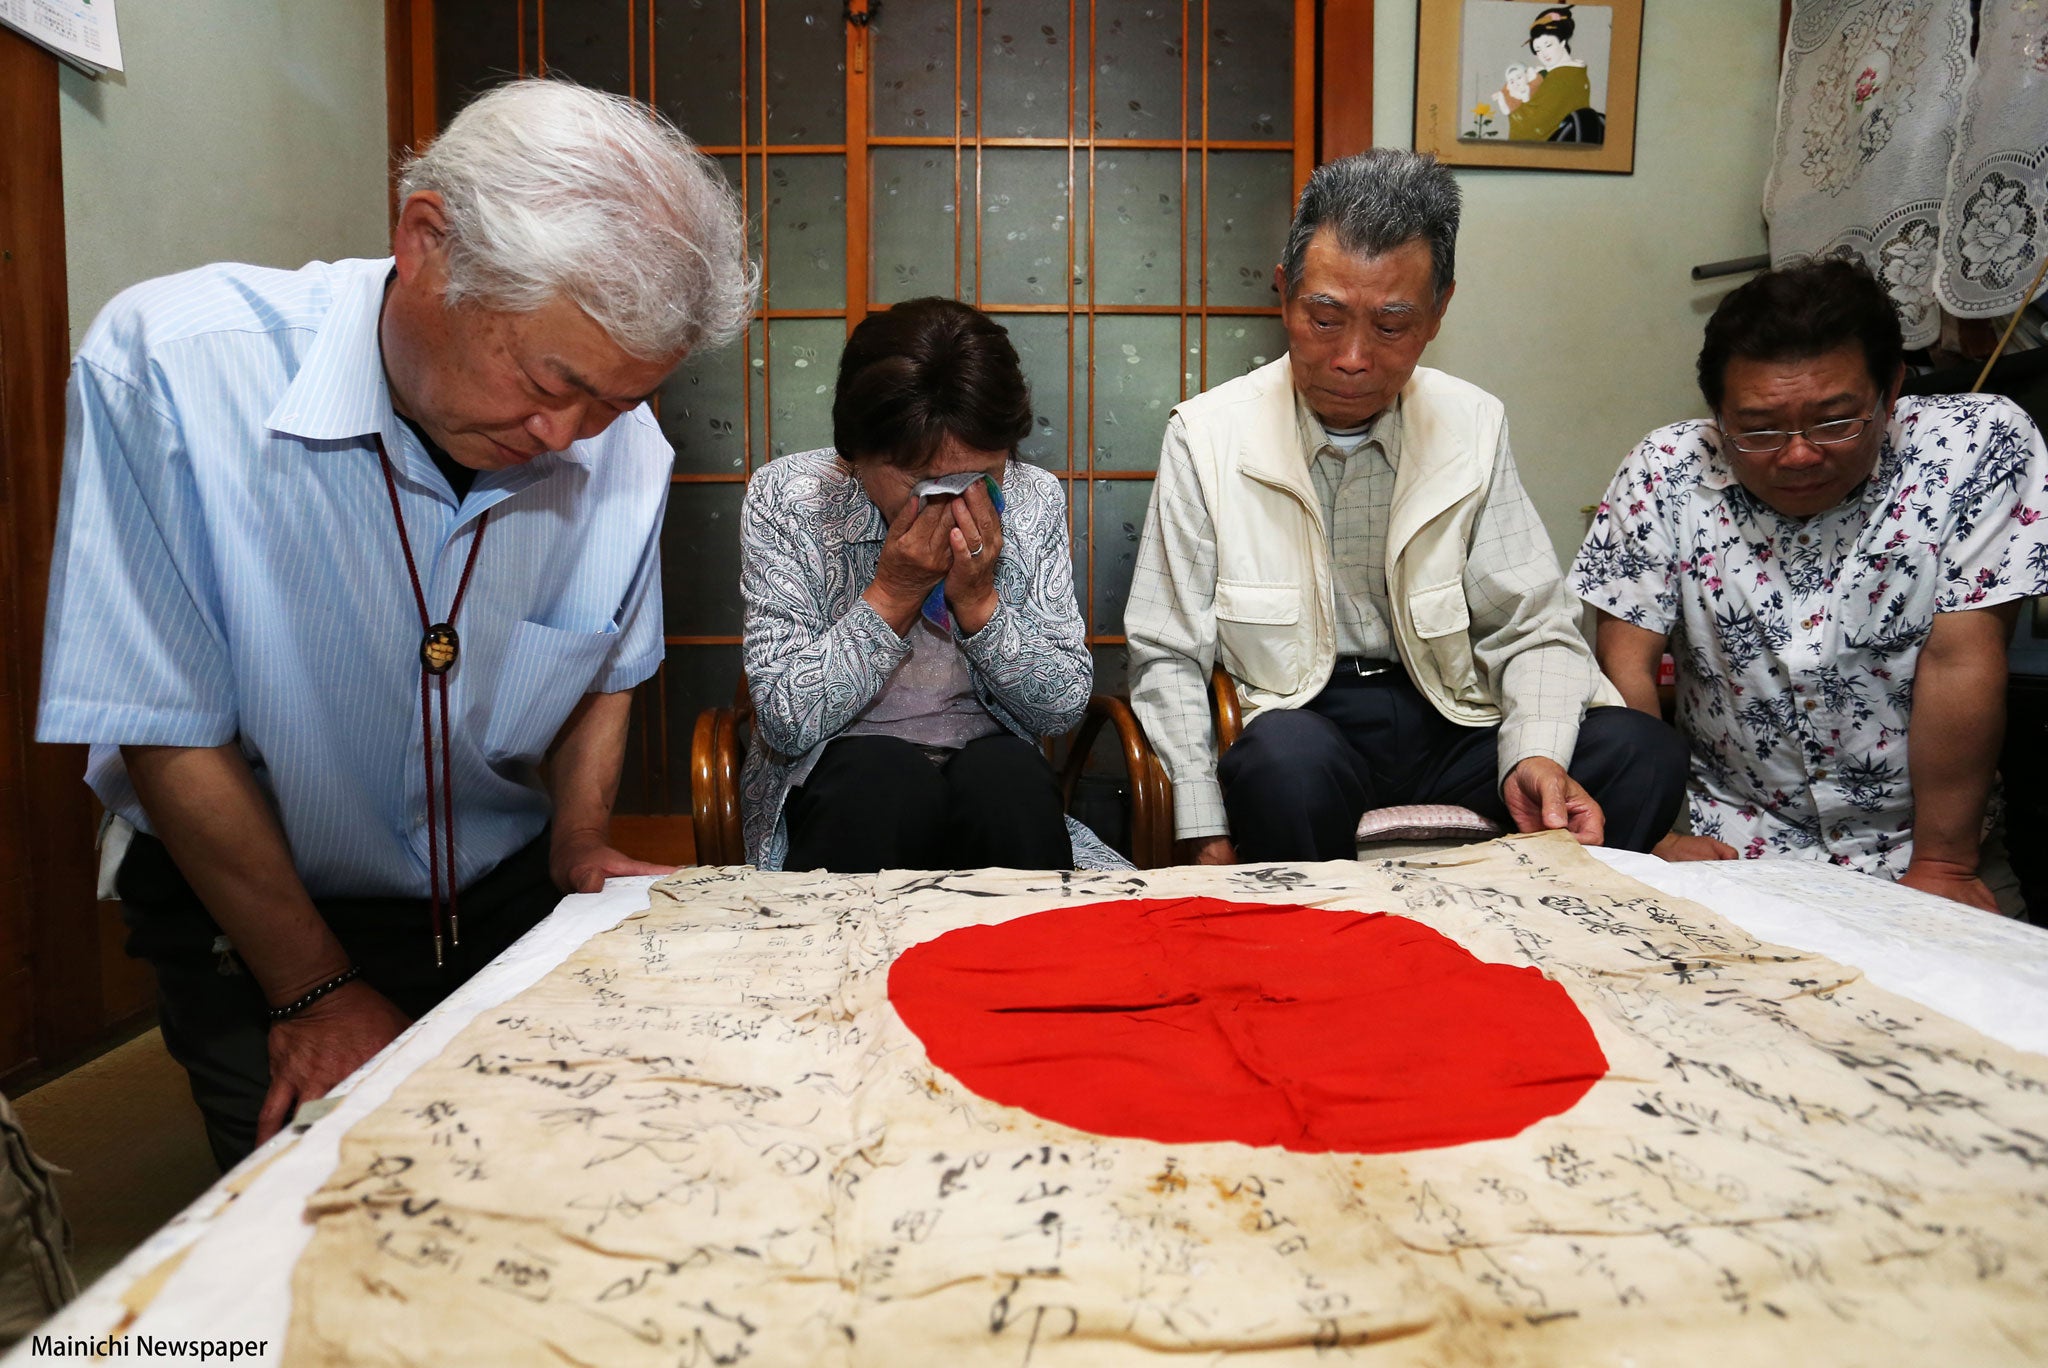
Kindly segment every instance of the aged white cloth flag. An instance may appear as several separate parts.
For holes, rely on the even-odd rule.
[[[1223,1362],[1513,1365],[2038,1362],[2048,1353],[2048,1059],[2009,1049],[1865,982],[1843,965],[1758,941],[1707,912],[1617,875],[1553,834],[1496,841],[1424,861],[1096,874],[819,875],[690,870],[657,884],[650,909],[597,936],[535,987],[481,1017],[344,1139],[338,1170],[308,1205],[318,1230],[296,1270],[287,1361],[296,1364],[1114,1365]],[[945,933],[1122,900],[1199,897],[1334,915],[1394,913],[1523,978],[1539,969],[1590,1027],[1607,1069],[1572,1106],[1498,1139],[1389,1153],[1315,1153],[1229,1142],[1178,1143],[1084,1132],[977,1096],[932,1059],[888,999],[891,966]],[[1247,981],[1245,994],[1280,1003],[1288,985]],[[1532,1046],[1502,1031],[1504,1061]]]

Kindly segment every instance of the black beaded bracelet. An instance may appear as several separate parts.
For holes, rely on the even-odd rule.
[[[352,966],[344,972],[317,986],[295,1001],[281,1007],[270,1009],[267,1014],[269,1022],[276,1023],[290,1019],[323,997],[356,979],[362,972],[359,966]]]

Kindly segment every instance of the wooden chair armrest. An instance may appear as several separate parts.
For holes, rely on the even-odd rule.
[[[735,864],[744,862],[744,846],[741,834],[739,779],[741,759],[736,708],[708,708],[699,714],[693,733],[691,755],[692,824],[699,864]]]
[[[1094,743],[1105,724],[1115,728],[1131,792],[1133,862],[1141,868],[1155,868],[1171,861],[1172,806],[1170,789],[1161,766],[1127,700],[1115,695],[1091,695],[1081,724],[1075,735],[1060,779],[1063,804],[1068,806]]]
[[[1237,740],[1242,731],[1242,713],[1235,683],[1221,663],[1213,667],[1211,680],[1217,753],[1219,760]]]

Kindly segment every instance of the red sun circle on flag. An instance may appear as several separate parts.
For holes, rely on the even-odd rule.
[[[1534,968],[1484,962],[1445,936],[1412,919],[1389,914],[1190,898],[1069,905],[997,924],[956,929],[910,948],[890,968],[889,1000],[938,1065],[978,1095],[1084,1131],[1172,1143],[1231,1141],[1308,1152],[1395,1152],[1507,1137],[1575,1105],[1609,1067],[1590,1026],[1564,989]]]

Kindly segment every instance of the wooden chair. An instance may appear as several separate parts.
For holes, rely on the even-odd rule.
[[[740,777],[754,710],[746,679],[742,673],[731,706],[706,709],[697,717],[692,740],[691,763],[692,820],[698,863],[708,865],[733,865],[746,863],[740,794]]]
[[[1241,706],[1234,681],[1220,662],[1212,667],[1211,688],[1217,756],[1219,760],[1238,739],[1243,729]]]
[[[745,863],[740,782],[754,711],[745,675],[741,676],[731,706],[706,709],[698,716],[693,733],[691,771],[692,821],[699,864],[715,865]],[[1127,701],[1114,695],[1092,695],[1083,719],[1072,740],[1060,777],[1063,804],[1070,808],[1090,751],[1105,724],[1116,731],[1131,793],[1132,862],[1144,869],[1172,863],[1172,820],[1170,786]]]
[[[1159,868],[1174,863],[1171,786],[1127,699],[1117,695],[1091,695],[1082,722],[1073,737],[1060,778],[1063,803],[1071,808],[1075,789],[1103,725],[1112,726],[1118,736],[1123,764],[1130,787],[1132,862],[1142,869]]]

